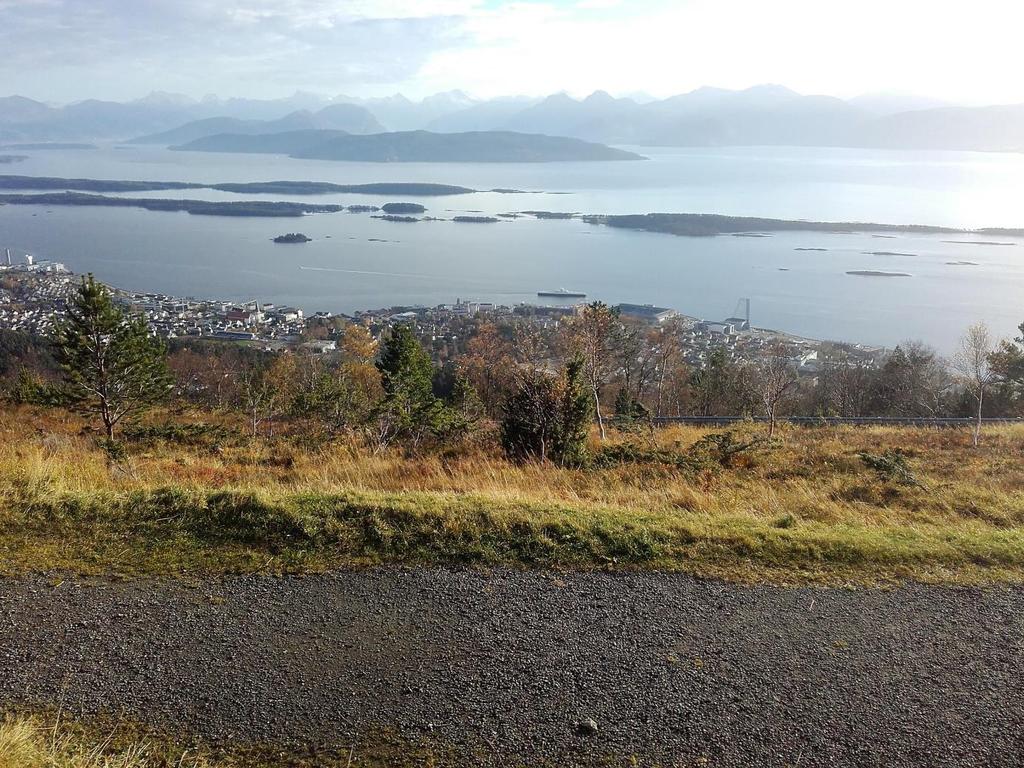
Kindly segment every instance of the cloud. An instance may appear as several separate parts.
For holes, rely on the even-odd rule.
[[[400,82],[414,76],[426,60],[439,50],[464,43],[461,27],[476,3],[471,0],[399,0],[336,2],[321,0],[251,0],[229,3],[206,0],[25,0],[0,2],[0,82],[10,90],[19,91],[19,81],[51,77],[51,91],[63,93],[81,84],[83,72],[95,73],[86,79],[110,92],[169,87],[170,83],[194,91],[198,83],[205,90],[237,84],[292,89],[299,87],[333,90],[369,82]],[[149,86],[142,85],[143,78],[153,78]]]
[[[802,91],[852,95],[863,91],[900,89],[967,101],[1023,101],[1024,86],[1018,77],[1017,31],[1024,23],[1024,5],[1003,0],[975,0],[967,14],[959,0],[862,0],[856,6],[809,0],[374,0],[0,0],[0,91],[65,101],[90,97],[127,98],[155,89],[270,97],[299,89],[365,95],[401,90],[412,96],[458,87],[481,95],[643,90],[666,96],[706,84],[735,88],[777,81]]]

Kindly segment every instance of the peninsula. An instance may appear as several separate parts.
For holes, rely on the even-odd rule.
[[[715,214],[667,213],[650,213],[633,215],[591,215],[579,217],[588,223],[613,227],[685,236],[713,236],[738,233],[798,231],[844,233],[859,232],[891,232],[925,234],[964,234],[965,230],[938,226],[920,225],[900,225],[869,223],[825,222],[730,216]],[[995,231],[980,229],[973,232],[980,233]],[[1002,230],[1007,235],[1013,230]]]
[[[511,163],[534,162],[643,160],[641,155],[603,145],[572,138],[502,131],[481,131],[461,133],[434,133],[427,130],[358,135],[329,130],[301,130],[266,135],[222,134],[204,137],[170,149],[181,151],[231,152],[282,154],[297,158],[342,161],[383,162],[490,162]]]
[[[337,184],[326,182],[302,181],[278,181],[210,184],[170,181],[145,181],[0,175],[0,189],[15,190],[39,190],[101,192],[122,192],[200,189],[210,189],[224,192],[244,194],[286,194],[290,195],[355,194],[409,196],[443,196],[467,194],[479,191],[468,187],[443,184],[415,182],[370,183],[362,184]]]

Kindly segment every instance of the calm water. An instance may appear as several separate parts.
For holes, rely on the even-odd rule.
[[[390,223],[355,214],[319,215],[300,220],[239,219],[134,210],[0,206],[0,244],[57,260],[119,286],[187,295],[244,299],[256,297],[317,309],[344,311],[401,304],[435,304],[461,297],[510,303],[536,300],[536,290],[564,286],[610,302],[656,303],[701,317],[718,318],[731,314],[739,297],[751,297],[754,323],[810,336],[892,345],[905,338],[921,338],[948,352],[967,325],[983,318],[1001,335],[1010,335],[1024,318],[1024,240],[1002,238],[787,234],[764,238],[683,238],[594,227],[581,222],[523,219],[486,226],[448,222]],[[849,150],[758,148],[645,152],[648,162],[523,165],[334,163],[262,156],[194,154],[148,148],[108,149],[94,151],[30,152],[30,159],[5,170],[23,175],[214,182],[288,179],[360,183],[382,181],[429,181],[481,188],[510,187],[545,192],[525,195],[478,194],[421,200],[433,215],[445,217],[469,211],[495,213],[530,209],[594,213],[705,212],[797,218],[975,226],[1023,226],[1024,156],[968,153],[904,153]],[[301,246],[273,245],[272,236],[297,229],[316,239]],[[327,194],[306,200],[381,204],[393,198]],[[845,274],[849,269],[906,272],[913,277],[862,277]],[[1004,247],[946,243],[951,239],[989,239],[1016,243]],[[183,195],[213,199],[257,199],[202,190]],[[873,251],[899,252],[904,256],[867,255]]]

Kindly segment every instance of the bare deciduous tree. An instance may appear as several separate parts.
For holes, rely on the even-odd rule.
[[[757,387],[769,424],[768,438],[774,437],[778,408],[788,393],[798,384],[798,372],[782,346],[775,346],[769,352],[757,365]]]
[[[979,446],[984,398],[987,389],[993,381],[994,377],[990,362],[994,347],[989,329],[985,323],[979,322],[969,327],[960,342],[960,347],[952,360],[952,365],[965,388],[977,402],[975,425],[973,435],[973,443],[975,447]]]
[[[570,328],[571,344],[584,360],[586,377],[592,391],[601,439],[605,440],[606,434],[600,399],[601,392],[611,375],[615,353],[614,339],[619,325],[618,312],[601,302],[595,302],[584,306],[580,313],[572,322]]]

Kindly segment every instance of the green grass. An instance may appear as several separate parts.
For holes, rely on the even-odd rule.
[[[250,441],[228,419],[206,427],[176,413],[171,430],[158,421],[138,428],[125,457],[113,462],[76,418],[53,409],[0,410],[0,573],[63,572],[102,575],[153,575],[303,572],[386,563],[601,569],[661,569],[749,581],[798,582],[875,582],[906,578],[963,583],[1024,581],[1024,426],[987,429],[980,449],[971,448],[968,431],[888,428],[782,428],[779,443],[737,456],[730,466],[689,460],[709,431],[689,427],[664,429],[649,437],[616,435],[602,462],[588,469],[510,463],[484,444],[441,455],[374,454],[346,441],[313,444],[300,435]],[[866,465],[861,455],[894,456],[898,447],[900,464],[919,482],[910,485]],[[758,433],[757,426],[746,425],[741,440]]]
[[[930,524],[877,526],[721,515],[715,517],[682,511],[637,511],[606,506],[578,506],[505,501],[457,494],[356,492],[328,494],[165,488],[130,492],[69,493],[8,499],[0,536],[0,560],[6,573],[45,570],[66,570],[92,574],[160,574],[306,571],[382,563],[588,568],[655,568],[745,579],[802,580],[882,579],[912,576],[925,579],[985,580],[1017,577],[1024,562],[1024,529],[963,523],[955,528]]]

